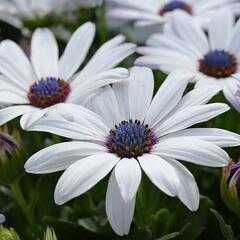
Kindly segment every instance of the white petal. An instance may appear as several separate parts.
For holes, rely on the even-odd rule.
[[[45,114],[48,110],[48,108],[44,108],[46,109],[40,109],[37,111],[26,113],[22,116],[20,120],[20,124],[22,128],[22,129],[26,130],[31,128],[32,125],[45,115]]]
[[[240,97],[236,95],[239,86],[238,85],[237,80],[233,79],[229,79],[227,80],[223,80],[223,92],[226,98],[239,113],[240,111]]]
[[[177,112],[168,118],[163,122],[156,128],[155,132],[158,136],[162,136],[172,132],[178,131],[189,127],[198,123],[205,122],[229,110],[229,106],[225,104],[219,103],[214,103],[210,104],[197,106],[191,106],[183,109]]]
[[[110,129],[103,123],[101,117],[87,109],[77,105],[69,104],[57,104],[42,117],[28,128],[25,130],[32,131],[40,131],[47,132],[55,134],[72,139],[100,141],[105,142],[107,134],[108,134]]]
[[[174,13],[171,17],[171,25],[174,32],[178,37],[185,41],[186,44],[195,49],[198,50],[199,54],[204,54],[209,51],[209,46],[207,40],[207,38],[204,32],[198,24],[195,24],[191,16],[187,14],[182,11],[179,11]]]
[[[186,137],[193,138],[205,141],[210,142],[222,148],[225,147],[230,147],[239,146],[240,144],[240,135],[223,129],[211,128],[190,128],[188,129],[182,130],[177,132],[171,133],[161,138],[162,140],[171,138]]]
[[[120,112],[118,104],[117,99],[112,88],[113,87],[107,86],[106,87],[99,89],[97,94],[93,95],[94,96],[88,101],[87,108],[100,115],[106,122],[111,129],[118,123],[120,123],[122,120],[120,116]]]
[[[138,163],[135,159],[124,158],[119,161],[115,168],[115,177],[120,189],[121,194],[124,201],[127,202],[131,201],[135,196],[136,194],[141,181],[141,171],[140,167]]]
[[[152,71],[150,69],[142,67],[133,67],[131,70],[130,74],[130,78],[128,86],[128,89],[130,118],[134,120],[139,120],[142,122],[145,118],[151,102],[153,94],[154,86],[154,79]]]
[[[114,67],[118,65],[119,63],[132,54],[133,54],[136,49],[136,45],[135,45],[131,43],[122,43],[125,39],[121,36],[117,36],[119,37],[114,38],[102,45],[89,62],[79,74],[78,76],[81,81],[83,81],[90,76],[93,76],[99,73],[109,70]]]
[[[84,60],[86,56],[93,41],[95,34],[95,25],[92,23],[88,22],[79,27],[74,33],[69,41],[61,58],[59,64],[59,75],[61,78],[66,80],[74,74],[77,70]]]
[[[173,160],[168,160],[175,169],[176,173],[177,174],[179,179],[179,183],[177,188],[178,192],[177,195],[178,197],[183,203],[185,205],[192,211],[196,211],[198,209],[200,197],[198,187],[194,178],[190,172],[182,164],[177,161]]]
[[[0,101],[1,103],[16,104],[28,104],[29,102],[29,101],[26,97],[19,95],[19,93],[14,91],[13,89],[13,91],[3,90],[0,89],[0,94],[1,98]]]
[[[6,217],[2,214],[0,214],[0,224],[4,223],[6,221]]]
[[[106,176],[117,163],[119,160],[119,158],[113,154],[106,153],[100,154],[90,156],[82,159],[76,162],[69,167],[63,174],[59,180],[56,187],[55,192],[55,202],[60,205],[65,203],[70,200],[86,192]]]
[[[238,20],[232,32],[232,34],[229,41],[228,46],[228,50],[232,53],[234,54],[239,53],[240,49],[240,20]]]
[[[193,78],[193,75],[187,71],[176,71],[172,73],[171,73],[164,82],[161,86],[154,98],[150,106],[149,111],[146,117],[146,123],[153,127],[161,121],[179,102],[189,81]]]
[[[219,147],[210,142],[203,141],[193,137],[192,138],[184,137],[180,137],[178,138],[166,139],[161,141],[157,144],[153,146],[152,153],[163,157],[172,158],[176,159],[190,162],[201,165],[213,167],[222,167],[228,165],[229,157],[227,153]]]
[[[116,179],[114,171],[113,171],[109,180],[106,197],[106,210],[109,222],[113,229],[119,236],[126,235],[129,233],[131,223],[133,218],[135,206],[135,196],[133,197],[131,201],[127,202],[124,201],[121,194],[119,186]]]
[[[230,10],[226,9],[217,10],[213,17],[209,28],[209,37],[212,50],[220,49],[221,50],[226,49],[227,46],[232,32],[234,22],[234,18],[233,14]],[[223,33],[223,29],[225,29],[224,31]]]
[[[146,154],[138,158],[138,160],[142,168],[146,174],[153,183],[155,185],[162,191],[166,194],[170,196],[176,196],[177,194],[177,190],[176,186],[177,186],[179,181],[176,174],[175,170],[169,162],[162,158],[162,157],[151,154]]]
[[[28,91],[31,84],[37,80],[37,78],[29,61],[27,57],[19,46],[15,43],[14,42],[9,40],[6,40],[1,43],[0,50],[0,71],[3,75],[9,79],[9,83],[10,83],[27,92]]]
[[[72,103],[83,104],[85,101],[89,96],[90,95],[94,93],[100,88],[107,85],[121,81],[129,76],[129,73],[127,69],[123,68],[116,68],[109,70],[87,77],[83,83],[79,77],[78,75],[71,84],[72,89],[73,89],[69,96],[67,101]]]
[[[39,28],[33,33],[31,45],[31,59],[39,80],[42,78],[51,77],[57,77],[59,76],[58,69],[58,48],[56,40],[52,32],[48,29],[41,29]]]
[[[12,106],[4,108],[0,110],[0,126],[12,120],[17,117],[29,112],[33,112],[38,110],[38,109],[32,106],[28,105],[20,105],[18,106]]]
[[[215,95],[221,91],[221,88],[215,85],[211,86],[206,86],[200,87],[189,92],[185,95],[183,97],[176,108],[175,111],[178,110],[183,109],[187,107],[201,105],[203,105],[209,102]]]
[[[29,158],[25,165],[26,172],[30,173],[39,174],[43,174],[55,172],[59,171],[64,170],[70,166],[75,162],[83,158],[88,156],[106,152],[106,148],[100,145],[94,143],[80,142],[63,142],[65,143],[60,143],[46,148],[38,152]]]

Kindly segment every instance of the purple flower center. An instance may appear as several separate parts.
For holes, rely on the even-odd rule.
[[[199,70],[206,75],[211,77],[218,78],[226,78],[230,76],[236,72],[238,63],[237,64],[237,59],[234,55],[227,52],[223,50],[213,50],[215,51],[211,51],[204,55],[203,59],[199,59]]]
[[[119,125],[115,125],[115,129],[111,130],[107,138],[106,145],[110,153],[116,153],[119,157],[124,158],[136,158],[143,155],[145,153],[149,153],[154,145],[157,143],[157,138],[153,131],[146,125],[137,120],[134,121],[131,120],[127,121],[122,121]]]
[[[70,92],[70,87],[68,83],[58,78],[48,77],[50,78],[42,79],[31,86],[28,94],[28,98],[32,105],[37,107],[42,108],[48,107],[55,104],[65,102]]]
[[[192,7],[184,2],[182,1],[172,1],[164,5],[164,7],[160,10],[160,14],[162,17],[165,13],[170,12],[171,12],[178,9],[181,10],[182,10],[190,14],[192,14]]]

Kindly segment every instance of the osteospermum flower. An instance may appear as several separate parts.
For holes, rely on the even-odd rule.
[[[169,20],[171,15],[178,10],[183,11],[187,13],[193,17],[193,20],[202,26],[206,26],[210,23],[213,13],[223,6],[227,6],[233,10],[237,15],[240,13],[240,4],[238,0],[178,0],[118,0],[107,0],[105,1],[114,6],[108,11],[107,16],[111,19],[126,20],[133,21],[136,26],[143,26],[150,25],[161,24]]]
[[[38,121],[29,130],[52,132],[78,141],[57,144],[44,149],[34,155],[27,161],[25,168],[27,172],[37,174],[50,173],[65,170],[58,183],[55,190],[55,203],[63,204],[87,191],[112,171],[108,186],[106,197],[106,210],[109,221],[116,234],[123,235],[128,233],[134,212],[136,194],[141,180],[141,169],[160,190],[172,197],[176,196],[192,211],[197,210],[199,203],[199,193],[197,185],[191,173],[176,159],[206,166],[219,167],[227,165],[229,157],[222,147],[236,146],[240,144],[240,139],[239,135],[220,129],[206,128],[187,128],[195,124],[206,121],[230,109],[226,104],[217,103],[207,104],[208,100],[219,91],[214,88],[200,88],[183,95],[189,80],[193,77],[190,73],[171,73],[153,98],[154,81],[151,69],[135,67],[131,71],[131,75],[129,79],[100,90],[100,93],[89,102],[88,107],[94,110],[97,114],[80,106],[65,104]]]
[[[87,1],[79,0],[10,0],[12,1],[6,0],[1,0],[0,5],[0,19],[20,29],[24,28],[24,21],[35,20],[39,18],[55,14],[82,7],[93,7],[100,4],[102,2],[99,0],[91,0]]]
[[[28,59],[19,46],[9,40],[3,41],[0,46],[0,72],[4,75],[0,77],[0,89],[1,97],[0,102],[14,105],[0,110],[0,125],[1,125],[19,116],[24,115],[21,119],[21,125],[24,129],[33,122],[44,116],[47,111],[52,109],[56,104],[65,102],[79,104],[83,104],[86,99],[98,89],[103,86],[123,79],[128,77],[128,70],[123,68],[113,68],[121,61],[134,52],[135,48],[135,44],[123,43],[125,39],[123,36],[118,36],[104,44],[80,72],[74,75],[84,60],[93,41],[95,33],[95,25],[92,23],[86,23],[80,27],[72,36],[67,45],[60,59],[58,55],[58,47],[55,39],[51,31],[47,29],[37,29],[33,35],[31,45],[31,60]]]
[[[190,70],[195,74],[197,83],[196,87],[203,86],[209,86],[213,85],[218,86],[222,89],[227,100],[240,112],[240,102],[236,95],[238,84],[238,76],[240,72],[240,47],[239,43],[240,29],[240,19],[234,26],[234,18],[232,13],[227,9],[222,9],[215,13],[212,22],[209,27],[208,34],[208,38],[199,25],[193,23],[191,18],[187,15],[182,13],[175,14],[170,24],[166,26],[164,33],[151,36],[147,42],[147,47],[143,47],[139,48],[138,52],[144,55],[136,60],[135,65],[149,66],[153,69],[160,69],[167,73],[177,69]]]

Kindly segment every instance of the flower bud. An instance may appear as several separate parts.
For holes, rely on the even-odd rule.
[[[44,240],[57,240],[57,238],[55,232],[53,228],[47,227],[46,233],[44,235]]]
[[[0,227],[0,239],[9,240],[20,240],[19,236],[18,235],[13,228],[9,228],[11,229],[9,231],[6,227],[5,229],[1,224]]]
[[[221,184],[221,191],[222,197],[225,203],[229,209],[239,215],[240,215],[240,200],[239,196],[240,192],[240,161],[239,163],[235,163],[231,161],[228,166],[223,169],[222,179]]]
[[[23,166],[25,161],[26,157],[23,156],[23,152],[21,151],[21,147],[19,143],[20,141],[20,137],[18,133],[19,132],[14,132],[11,136],[7,133],[7,129],[2,130],[0,128],[0,180],[6,183],[12,183],[15,181],[23,174],[24,170]]]

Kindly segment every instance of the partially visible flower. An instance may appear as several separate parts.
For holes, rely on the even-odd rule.
[[[101,0],[44,0],[0,0],[0,19],[12,25],[17,28],[22,29],[25,27],[24,24],[27,21],[33,21],[37,20],[38,21],[42,18],[54,15],[58,15],[60,13],[75,10],[82,7],[94,7],[97,5],[101,4]]]
[[[223,169],[222,179],[221,184],[221,191],[222,197],[225,203],[228,207],[231,210],[237,214],[240,215],[240,161],[239,163],[235,163],[231,161],[228,166]]]
[[[6,183],[11,183],[18,179],[18,178],[22,176],[23,172],[23,167],[26,157],[24,153],[23,152],[22,147],[20,144],[20,137],[17,131],[14,131],[12,135],[8,134],[7,128],[3,128],[5,129],[0,129],[0,180]]]
[[[83,107],[71,104],[64,104],[54,111],[49,113],[33,125],[29,130],[51,132],[77,141],[73,141],[57,144],[44,149],[32,156],[25,165],[26,172],[38,174],[49,173],[65,170],[58,182],[55,191],[55,200],[56,204],[62,204],[86,192],[111,172],[106,197],[106,210],[109,221],[115,232],[120,235],[128,234],[134,213],[136,195],[140,184],[143,170],[152,182],[161,190],[169,196],[177,197],[192,211],[197,210],[199,205],[199,191],[193,175],[177,159],[205,166],[218,167],[226,166],[230,157],[222,148],[240,145],[240,135],[220,129],[208,128],[188,128],[196,124],[207,121],[230,109],[227,105],[219,103],[206,104],[219,90],[215,88],[201,88],[193,90],[184,95],[188,82],[192,79],[193,75],[187,72],[183,73],[175,72],[169,75],[153,99],[154,80],[152,71],[147,68],[135,67],[130,70],[130,78],[99,90],[98,94],[89,101],[88,106],[93,112]]]
[[[4,223],[6,221],[6,217],[2,214],[0,214],[0,224]]]
[[[119,63],[134,52],[137,47],[133,44],[124,42],[126,38],[120,35],[102,45],[87,64],[77,74],[76,72],[84,61],[95,36],[95,24],[88,22],[78,28],[72,36],[67,45],[60,59],[58,46],[53,34],[49,29],[38,29],[34,32],[31,43],[30,61],[20,47],[12,41],[8,40],[3,41],[0,46],[0,71],[2,74],[0,77],[0,88],[1,96],[0,103],[10,103],[12,106],[4,108],[0,110],[0,125],[1,125],[19,116],[24,115],[21,119],[21,125],[23,129],[27,129],[33,123],[43,117],[47,112],[53,110],[58,103],[67,103],[84,104],[89,96],[94,93],[97,89],[109,84],[120,81],[129,75],[128,70],[124,68],[115,68]]]
[[[213,14],[217,11],[223,6],[231,8],[236,15],[240,15],[240,4],[238,0],[219,0],[215,1],[205,0],[146,0],[105,0],[112,7],[108,10],[107,15],[109,19],[129,21],[133,21],[135,26],[147,26],[151,25],[162,24],[172,19],[169,17],[177,11],[183,11],[187,13],[194,18],[191,20],[197,23],[204,27],[206,27],[211,21]]]
[[[3,240],[20,240],[19,236],[18,235],[13,228],[10,228],[10,230],[6,228],[4,228],[1,224],[0,226],[0,239]]]
[[[57,240],[57,238],[55,232],[53,228],[47,227],[47,229],[44,235],[44,239],[42,240]]]
[[[146,47],[139,47],[138,52],[144,55],[135,61],[135,65],[147,66],[153,69],[159,69],[167,73],[177,70],[190,71],[195,74],[196,87],[209,86],[214,86],[221,88],[226,98],[236,110],[240,112],[240,103],[239,99],[236,95],[239,83],[238,76],[240,72],[240,43],[239,39],[240,33],[240,19],[235,25],[233,13],[228,9],[221,9],[215,13],[206,35],[199,25],[194,23],[191,17],[184,13],[180,12],[176,13],[172,18],[172,22],[166,25],[164,33],[160,34],[155,34],[148,39]],[[226,31],[222,31],[223,27]]]

